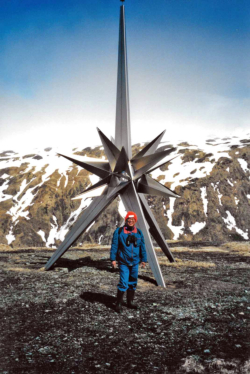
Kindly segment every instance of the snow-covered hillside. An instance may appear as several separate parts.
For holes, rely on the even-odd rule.
[[[243,139],[237,138],[209,139],[198,144],[189,144],[185,142],[174,144],[167,142],[160,144],[160,150],[169,148],[172,152],[167,159],[173,159],[170,163],[152,172],[152,177],[174,190],[182,197],[170,199],[148,196],[148,200],[166,238],[171,239],[220,241],[234,239],[249,239],[250,231],[250,134]],[[46,148],[28,154],[18,153],[12,150],[1,152],[0,160],[0,243],[16,246],[57,246],[64,237],[83,209],[90,204],[92,198],[86,197],[81,200],[71,200],[77,195],[99,179],[95,176],[57,155],[57,149]],[[97,220],[80,239],[80,241],[91,241],[105,244],[109,242],[112,232],[116,225],[121,223],[122,218],[118,213],[123,211],[120,201],[115,201]],[[101,146],[91,148],[67,150],[67,154],[86,161],[95,158],[105,158]],[[145,144],[138,144],[133,147],[137,150]]]

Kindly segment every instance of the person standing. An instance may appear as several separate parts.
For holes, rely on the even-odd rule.
[[[119,267],[120,279],[117,288],[117,299],[115,309],[119,314],[121,311],[123,298],[126,291],[127,291],[127,306],[132,309],[139,309],[133,302],[138,279],[138,275],[139,263],[144,268],[147,261],[147,257],[143,233],[140,229],[136,228],[135,224],[137,221],[137,214],[129,210],[125,218],[125,226],[116,229],[113,235],[112,243],[110,253],[110,258],[113,268],[117,268],[117,262]]]

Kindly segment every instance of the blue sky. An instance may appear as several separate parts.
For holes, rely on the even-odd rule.
[[[119,0],[42,0],[1,0],[0,21],[0,149],[29,144],[37,146],[62,145],[69,141],[78,145],[100,144],[95,127],[99,127],[109,136],[114,134],[115,115],[119,6]],[[132,138],[133,142],[148,140],[167,128],[165,139],[188,138],[197,134],[206,136],[227,135],[249,130],[250,100],[250,78],[249,74],[250,56],[250,2],[242,0],[125,0],[126,13]]]

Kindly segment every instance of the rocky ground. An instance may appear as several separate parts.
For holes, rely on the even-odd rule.
[[[217,247],[207,246],[185,247],[179,243],[179,247],[174,244],[172,250],[177,261],[170,265],[161,252],[157,251],[166,283],[166,288],[156,287],[150,268],[141,269],[136,300],[140,306],[140,311],[129,310],[124,304],[122,315],[115,314],[114,306],[118,273],[110,268],[109,247],[75,248],[67,252],[54,269],[48,272],[42,271],[43,266],[54,251],[45,248],[15,249],[5,246],[0,247],[1,316],[0,321],[1,340],[0,365],[1,373],[110,373],[250,373],[250,342],[249,338],[250,300],[250,268],[249,243],[231,243]]]

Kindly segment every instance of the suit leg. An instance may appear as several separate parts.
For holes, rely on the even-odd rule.
[[[129,267],[127,265],[123,264],[119,264],[120,278],[120,280],[117,287],[120,291],[124,292],[128,289],[129,279]]]

